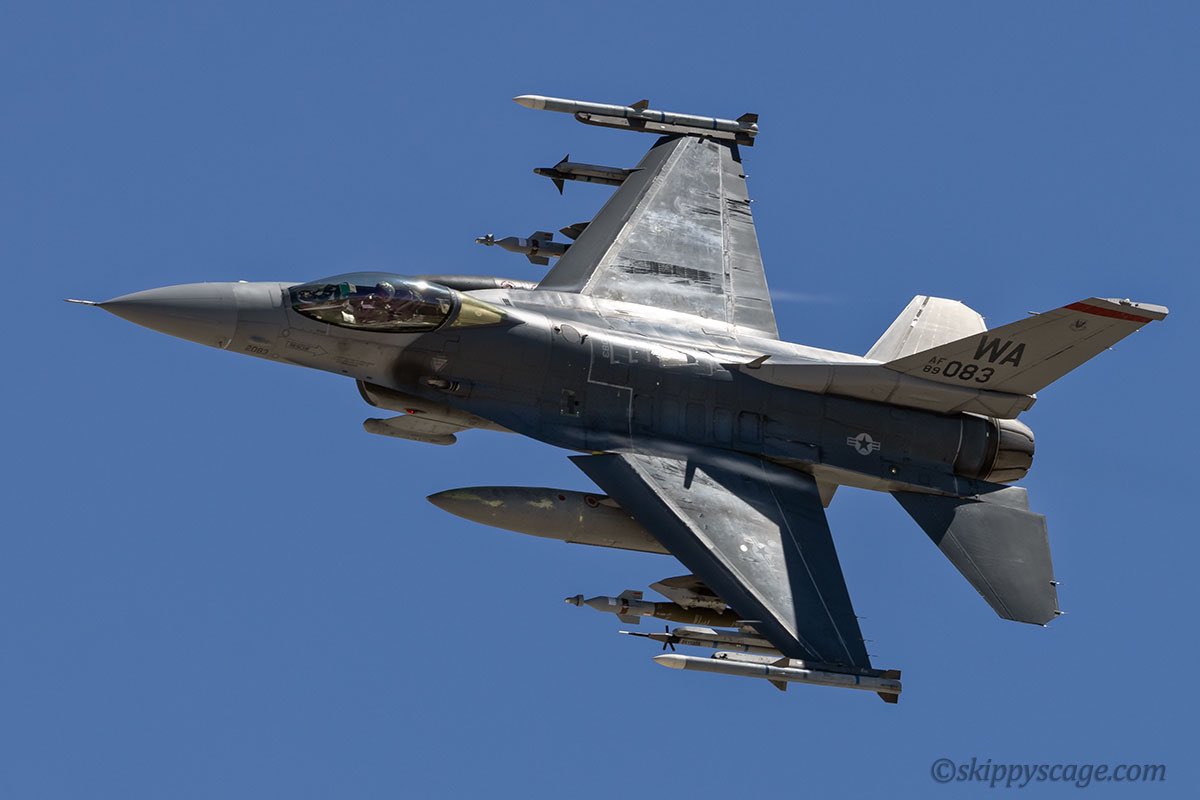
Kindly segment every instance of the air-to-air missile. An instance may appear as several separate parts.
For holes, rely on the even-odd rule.
[[[719,611],[703,608],[686,608],[675,603],[644,601],[642,591],[626,590],[617,597],[600,596],[585,600],[582,594],[566,598],[564,602],[577,606],[588,606],[598,611],[616,614],[621,621],[639,625],[641,617],[650,617],[677,622],[699,625],[726,626],[736,626],[739,622],[737,615],[730,610]]]
[[[781,690],[786,690],[788,683],[802,683],[873,691],[890,704],[897,702],[902,689],[899,670],[834,670],[825,665],[812,665],[802,661],[772,656],[757,656],[732,653],[718,653],[708,658],[680,655],[672,653],[656,656],[653,661],[668,668],[765,679]]]
[[[534,95],[522,95],[513,98],[515,102],[528,108],[573,114],[578,121],[593,125],[659,134],[670,133],[696,134],[699,130],[715,138],[730,140],[751,146],[758,131],[758,114],[747,113],[735,120],[699,116],[648,109],[648,100],[641,100],[629,106],[612,105]]]
[[[553,241],[553,233],[545,231],[535,231],[526,238],[510,236],[502,239],[496,239],[493,234],[489,233],[484,236],[476,238],[476,243],[488,246],[498,246],[510,252],[526,255],[531,263],[544,266],[549,264],[549,257],[558,257],[564,254],[571,245]]]
[[[465,519],[506,530],[573,543],[664,554],[669,553],[653,535],[608,497],[601,495],[549,488],[492,486],[452,489],[429,496],[428,500],[438,508]]]
[[[551,179],[561,194],[564,190],[564,182],[568,180],[614,186],[619,186],[635,170],[569,161],[569,154],[552,167],[538,167],[533,170],[534,174]]]
[[[740,652],[773,655],[779,659],[782,655],[769,641],[753,632],[752,628],[744,627],[738,630],[718,630],[708,627],[679,626],[662,632],[652,632],[648,633],[625,631],[620,631],[621,634],[650,639],[662,643],[665,650],[669,645],[673,650],[676,645],[726,649]]]

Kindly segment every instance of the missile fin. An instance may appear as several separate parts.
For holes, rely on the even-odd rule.
[[[564,187],[565,183],[563,179],[559,178],[555,178],[551,181],[556,187],[560,193],[560,195],[564,194]]]
[[[756,113],[745,113],[737,118],[737,122],[744,124],[757,124],[760,116]]]
[[[545,257],[539,256],[533,256],[531,255],[527,257],[530,262],[536,265],[543,266],[549,266],[549,259]]]
[[[641,618],[637,616],[633,615],[618,614],[618,619],[623,622],[631,624],[640,624]]]
[[[787,691],[788,685],[786,682],[777,680],[770,680],[769,682],[779,690],[782,691]]]
[[[561,228],[560,231],[563,235],[572,240],[578,239],[579,237],[588,226],[589,222],[580,222]]]
[[[618,597],[618,599],[629,600],[643,600],[643,592],[639,590],[624,590]]]
[[[642,99],[634,103],[630,104],[630,108],[639,111],[645,110],[649,105],[649,99]]]

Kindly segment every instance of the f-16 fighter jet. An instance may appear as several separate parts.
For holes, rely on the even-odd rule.
[[[571,542],[672,554],[689,572],[653,585],[669,602],[644,602],[640,591],[568,602],[611,611],[630,624],[645,616],[702,624],[642,635],[663,644],[713,648],[714,658],[665,653],[656,660],[669,667],[765,679],[781,689],[793,682],[866,689],[894,703],[901,690],[898,671],[873,668],[823,510],[841,485],[890,493],[999,616],[1043,626],[1059,613],[1045,518],[1031,509],[1019,482],[1033,463],[1034,433],[1018,419],[1041,390],[1151,321],[1165,319],[1167,308],[1127,300],[1089,297],[989,330],[980,315],[959,301],[916,296],[864,356],[780,341],[747,193],[741,153],[759,134],[756,115],[725,120],[651,110],[645,100],[626,107],[525,95],[515,101],[530,108],[572,113],[580,122],[659,136],[634,169],[560,163],[551,176],[556,181],[602,177],[617,189],[593,220],[561,229],[569,243],[552,243],[549,232],[498,242],[537,261],[557,260],[538,283],[487,277],[356,273],[305,282],[205,283],[156,288],[92,304],[142,326],[217,348],[353,377],[365,402],[397,414],[364,422],[367,432],[446,446],[473,427],[510,432],[578,453],[570,458],[600,489],[596,494],[528,487],[480,487],[445,491],[429,499],[447,511],[498,527]]]

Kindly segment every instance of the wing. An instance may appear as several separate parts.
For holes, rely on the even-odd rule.
[[[629,454],[575,456],[571,459],[667,548],[786,656],[830,664],[871,668],[859,626],[851,604],[815,482],[811,476],[747,457],[724,457],[711,463]]]
[[[755,335],[779,338],[766,282],[737,144],[684,135],[660,139],[544,279],[538,289],[584,294],[676,311],[727,324]]]

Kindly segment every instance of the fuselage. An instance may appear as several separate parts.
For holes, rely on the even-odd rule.
[[[771,385],[738,368],[764,355],[799,363],[867,363],[861,357],[746,335],[727,326],[660,310],[568,294],[501,288],[453,293],[453,311],[432,329],[413,332],[359,329],[297,311],[295,289],[288,283],[235,283],[169,287],[119,298],[103,306],[140,324],[234,352],[335,373],[390,394],[398,407],[435,417],[451,412],[559,447],[580,451],[626,451],[685,456],[700,447],[714,455],[724,452],[751,454],[805,471],[826,482],[886,491],[911,490],[962,495],[970,493],[996,464],[998,431],[994,421],[971,414],[942,414]],[[171,291],[203,298],[170,307]],[[174,308],[173,316],[152,315],[157,306]]]

